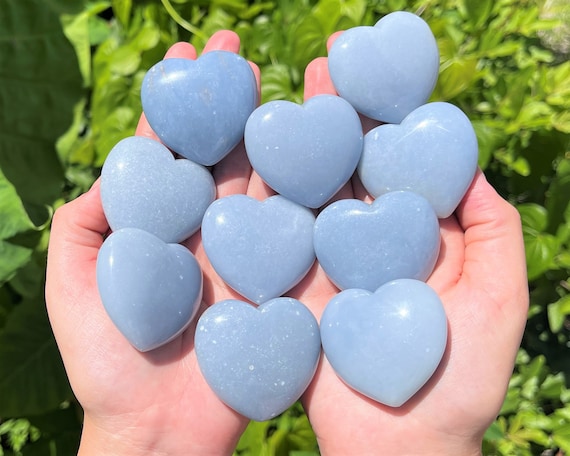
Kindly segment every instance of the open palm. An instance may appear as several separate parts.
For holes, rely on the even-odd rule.
[[[365,397],[345,385],[334,372],[326,357],[322,358],[316,376],[302,399],[323,454],[380,454],[384,455],[419,454],[479,454],[483,432],[496,416],[502,404],[526,320],[528,297],[524,250],[519,216],[515,209],[500,197],[479,171],[455,214],[439,222],[442,238],[441,252],[435,269],[428,282],[441,296],[448,318],[449,336],[447,348],[439,368],[425,387],[402,407],[390,408]],[[293,290],[293,295],[305,303],[319,319],[326,304],[338,291],[329,281],[320,267],[315,266],[310,275]],[[321,93],[335,94],[328,74],[326,58],[314,60],[306,72],[306,98]],[[358,178],[354,177],[336,197],[371,201]],[[372,127],[370,119],[364,119],[366,129]]]
[[[222,403],[209,388],[202,376],[197,363],[193,344],[194,324],[180,337],[165,346],[147,353],[140,353],[132,347],[113,325],[104,310],[98,292],[95,275],[97,255],[109,227],[102,209],[98,181],[89,192],[58,209],[54,217],[49,250],[46,298],[50,319],[74,393],[84,409],[85,417],[80,454],[192,454],[207,455],[231,453],[248,421]],[[251,171],[241,144],[213,170],[218,196],[247,192]],[[209,265],[201,247],[200,234],[198,233],[186,242],[201,264],[204,276],[203,308],[219,300],[238,296],[226,287]],[[239,51],[239,38],[233,33],[224,31],[212,36],[204,51],[219,49],[235,52]],[[166,57],[196,58],[194,47],[180,42],[170,49]],[[136,134],[153,137],[153,133],[142,115]]]
[[[385,407],[353,391],[338,378],[323,355],[313,382],[302,399],[323,454],[478,454],[482,433],[494,418],[502,402],[526,318],[528,296],[520,222],[516,211],[498,195],[479,172],[455,215],[441,221],[442,245],[439,261],[429,283],[441,296],[449,319],[449,341],[443,361],[430,382],[404,406],[396,409]],[[248,421],[218,400],[201,375],[193,348],[194,324],[176,340],[149,353],[139,353],[121,335],[105,313],[97,289],[95,275],[97,253],[109,228],[102,209],[98,182],[89,192],[58,209],[54,217],[49,249],[46,294],[49,316],[73,389],[86,414],[80,454],[231,454]],[[239,193],[262,199],[273,194],[251,167],[242,144],[212,169],[218,198]],[[318,319],[330,299],[338,292],[316,262],[305,278],[289,294],[308,306]],[[220,300],[240,297],[224,283],[209,264],[198,232],[184,243],[197,257],[205,277],[202,310]],[[310,63],[305,75],[305,96],[334,92],[325,57]],[[238,52],[240,39],[234,33],[225,31],[213,35],[204,50],[221,49]],[[356,177],[334,197],[372,201]],[[194,47],[181,43],[170,49],[166,57],[196,58]],[[136,134],[155,137],[143,115]]]

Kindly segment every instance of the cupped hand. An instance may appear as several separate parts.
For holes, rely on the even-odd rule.
[[[101,204],[98,180],[88,192],[57,210],[53,220],[48,257],[46,299],[51,324],[74,392],[84,411],[84,425],[80,449],[82,455],[94,454],[117,455],[123,454],[214,455],[231,454],[248,421],[218,400],[203,378],[197,363],[193,345],[194,324],[190,326],[184,334],[165,346],[147,353],[141,353],[134,349],[118,331],[108,317],[100,300],[95,275],[97,254],[109,229]],[[215,180],[218,197],[235,193],[256,192],[261,195],[268,190],[261,182],[251,178],[251,171],[242,143],[212,170]],[[226,287],[207,262],[198,233],[185,243],[198,258],[204,274],[203,309],[219,300],[238,296]],[[217,49],[238,52],[240,44],[238,36],[234,32],[224,31],[212,35],[203,52]],[[165,57],[196,58],[196,50],[187,43],[178,43],[169,50]],[[142,115],[136,134],[157,139]],[[252,63],[252,68],[259,82],[259,70]]]
[[[429,382],[402,407],[394,408],[382,405],[354,391],[341,381],[323,355],[313,381],[303,398],[303,403],[318,440],[322,455],[349,455],[480,454],[483,433],[497,415],[505,395],[526,321],[528,298],[525,260],[520,221],[517,211],[497,194],[479,170],[470,187],[454,215],[440,221],[442,239],[441,252],[435,269],[428,282],[441,296],[448,319],[449,334],[447,347],[441,364]],[[310,274],[292,291],[292,295],[305,303],[319,319],[326,304],[338,291],[326,277],[322,269],[316,264]],[[328,71],[326,58],[318,58],[308,66],[305,75],[305,97],[326,93],[335,94]],[[335,198],[355,198],[369,202],[373,201],[355,176]],[[364,131],[376,125],[369,119],[363,119]]]

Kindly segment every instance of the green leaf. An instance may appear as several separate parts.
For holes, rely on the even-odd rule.
[[[93,20],[96,15],[111,6],[108,1],[94,3],[87,9],[75,15],[65,14],[61,16],[61,21],[63,28],[63,32],[73,46],[78,60],[79,67],[85,86],[91,85],[91,46],[96,42],[100,42],[100,37],[93,41]],[[100,21],[95,23],[100,26]]]
[[[493,4],[493,0],[463,0],[462,2],[467,14],[467,19],[474,29],[481,27],[487,21],[492,10]]]
[[[449,100],[468,89],[477,77],[477,66],[478,60],[473,57],[464,57],[462,58],[455,58],[442,65],[440,72],[436,89],[433,97],[441,101]]]
[[[525,252],[526,256],[528,280],[533,280],[537,278],[545,272],[555,267],[554,259],[559,248],[559,241],[552,235],[543,233],[533,234],[524,233]]]
[[[556,268],[555,257],[559,250],[560,246],[560,242],[554,235],[544,232],[548,225],[548,212],[544,207],[534,203],[520,204],[517,208],[520,214],[523,227],[523,234],[527,266],[527,271],[529,280],[533,280],[549,269]]]
[[[13,278],[18,270],[26,265],[30,260],[32,253],[32,249],[27,248],[12,244],[3,240],[0,240],[0,285]]]
[[[15,189],[5,177],[0,168],[0,285],[13,278],[17,271],[28,263],[31,257],[32,249],[25,246],[14,244],[14,237],[19,234],[28,231],[38,229],[30,219],[22,202]]]
[[[9,416],[16,417],[44,413],[55,408],[64,401],[72,397],[65,370],[50,327],[43,299],[25,300],[12,311],[6,324],[0,331],[0,416]]]
[[[519,204],[517,208],[521,217],[521,221],[524,229],[528,231],[539,232],[546,229],[548,221],[548,212],[544,207],[534,203]]]
[[[125,28],[127,28],[129,24],[132,7],[132,0],[112,0],[112,6],[115,17],[120,21]]]
[[[548,305],[547,310],[548,320],[551,331],[555,333],[559,332],[563,327],[563,325],[566,319],[570,314],[570,294],[564,296],[555,302]]]
[[[245,431],[240,438],[236,450],[241,455],[247,455],[249,456],[260,455],[264,446],[268,430],[271,423],[270,421],[258,422],[254,421],[250,421]]]
[[[478,163],[483,171],[488,165],[499,145],[505,142],[505,136],[503,132],[497,128],[487,124],[483,121],[475,120],[471,122],[476,134],[479,148]]]
[[[31,221],[25,209],[23,204],[14,187],[5,177],[0,168],[0,239],[7,239],[21,232],[35,228],[35,226]]]
[[[8,180],[13,183],[24,204],[50,205],[61,193],[63,174],[54,146],[56,140],[66,129],[71,121],[73,107],[81,94],[81,77],[73,48],[64,35],[58,17],[43,0],[4,0],[0,17],[0,104],[0,167]]]
[[[570,134],[570,111],[564,111],[556,114],[552,118],[552,126],[557,130],[561,132]]]
[[[567,158],[560,161],[556,170],[556,174],[552,180],[546,194],[545,206],[549,214],[548,221],[547,231],[554,234],[565,221],[564,217],[570,209],[570,159]]]
[[[290,75],[287,66],[278,64],[269,66],[263,68],[261,74],[261,94],[262,102],[265,102],[275,100],[287,100],[291,101],[292,83]]]

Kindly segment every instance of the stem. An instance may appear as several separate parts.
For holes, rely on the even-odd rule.
[[[201,30],[193,25],[189,22],[184,19],[175,9],[170,2],[170,0],[161,0],[164,7],[173,20],[179,25],[186,30],[195,35],[201,39],[206,42],[208,38]]]

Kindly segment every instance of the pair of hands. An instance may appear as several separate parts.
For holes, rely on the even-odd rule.
[[[440,295],[448,317],[449,335],[447,348],[439,368],[425,387],[402,407],[395,409],[378,404],[348,388],[336,375],[324,355],[321,359],[314,379],[301,400],[315,432],[322,454],[351,455],[480,454],[482,435],[501,407],[526,321],[528,298],[524,250],[519,216],[515,209],[500,197],[479,171],[454,216],[440,221],[442,241],[438,263],[428,282]],[[84,425],[79,454],[123,454],[214,455],[231,454],[249,421],[219,401],[201,376],[193,346],[194,324],[176,340],[150,353],[140,353],[128,343],[110,321],[99,298],[95,274],[97,253],[109,228],[101,204],[98,181],[87,193],[58,209],[54,215],[48,257],[46,300],[50,320],[74,393],[84,409]],[[212,169],[219,198],[240,192],[261,200],[274,194],[251,168],[242,144]],[[306,277],[288,295],[301,300],[319,319],[326,304],[337,291],[316,262]],[[203,308],[226,298],[241,298],[222,281],[208,262],[198,232],[184,243],[197,257],[204,274]],[[307,67],[305,75],[305,99],[317,94],[335,94],[325,58],[317,58]],[[239,52],[239,36],[224,30],[212,36],[203,52],[217,49]],[[356,177],[335,196],[372,201]],[[196,58],[196,50],[188,43],[178,43],[169,50],[166,57]],[[143,115],[136,134],[155,137]],[[259,82],[259,69],[251,64]]]

